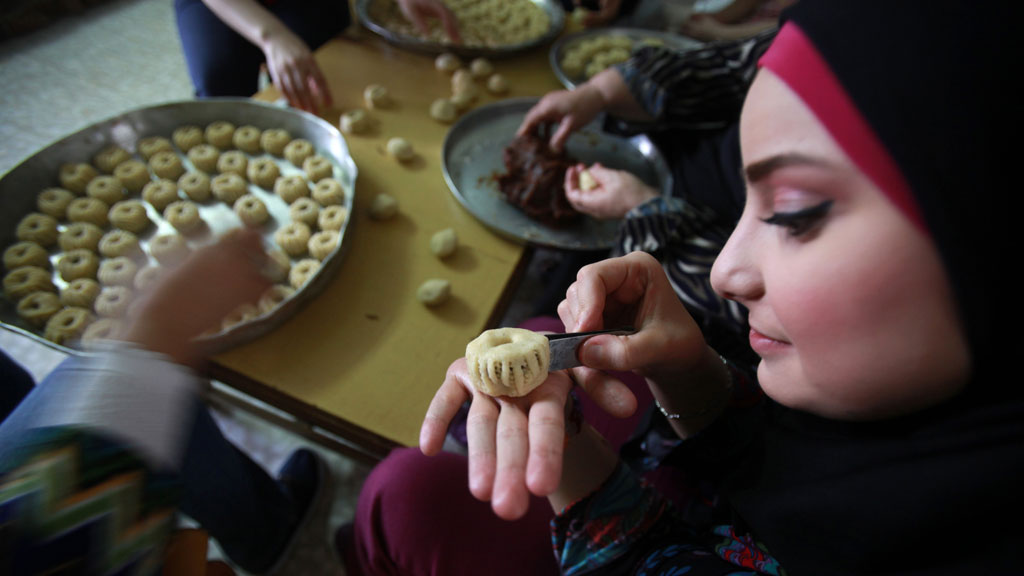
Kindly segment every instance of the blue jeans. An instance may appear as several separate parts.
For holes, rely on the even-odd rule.
[[[281,487],[266,471],[226,439],[204,405],[197,398],[195,413],[181,473],[183,488],[181,511],[196,520],[220,545],[229,558],[245,570],[257,572],[265,570],[283,550],[298,521],[299,513]],[[27,421],[34,412],[48,409],[54,392],[64,387],[76,385],[71,368],[81,359],[73,357],[66,360],[37,386],[33,386],[32,377],[0,350],[0,407],[15,407],[13,411],[0,411],[0,460],[6,447],[13,446],[16,436],[25,430]]]
[[[219,19],[201,0],[175,0],[174,4],[178,30],[187,66],[198,97],[235,96],[248,97],[257,92],[259,69],[265,59],[262,51]],[[313,50],[342,32],[350,23],[347,0],[276,0],[264,3],[264,7],[272,13]]]

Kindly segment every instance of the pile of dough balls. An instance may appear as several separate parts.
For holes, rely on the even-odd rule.
[[[548,32],[551,25],[550,18],[544,8],[529,0],[443,0],[457,18],[463,45],[467,47],[483,47],[494,48],[527,44],[540,38]],[[406,19],[394,0],[377,0],[371,4],[369,12],[370,18],[392,32],[441,44],[451,44],[450,40],[437,20],[430,20],[428,33],[424,34]]]
[[[465,68],[459,57],[451,53],[442,53],[435,60],[435,67],[438,71],[451,75],[451,97],[437,99],[431,104],[430,115],[441,123],[452,123],[459,114],[467,110],[477,101],[480,93],[478,82],[482,82],[487,90],[496,95],[505,95],[509,90],[509,84],[503,75],[494,72],[494,65],[485,58],[475,58]]]
[[[636,40],[622,34],[609,33],[583,38],[569,45],[563,54],[559,62],[563,71],[569,78],[579,80],[588,79],[611,66],[627,61],[631,56],[634,49],[648,45],[652,46],[663,45],[663,40],[653,37]]]
[[[179,264],[196,246],[211,242],[204,216],[208,206],[223,204],[237,216],[238,227],[268,227],[275,214],[290,206],[291,222],[281,222],[275,238],[281,247],[272,249],[266,273],[276,284],[258,303],[232,313],[213,333],[275,310],[301,288],[339,244],[348,216],[348,193],[334,177],[334,164],[317,154],[311,142],[291,135],[286,130],[234,125],[222,120],[205,125],[181,125],[170,134],[140,138],[135,153],[116,144],[106,144],[85,162],[67,162],[55,173],[53,185],[38,192],[35,210],[19,219],[14,242],[3,249],[3,295],[0,305],[9,305],[27,329],[62,346],[83,346],[97,339],[116,338],[140,293],[152,285],[168,266]],[[282,209],[268,210],[270,203],[278,203]],[[303,240],[301,246],[292,245],[295,238]],[[286,234],[294,228],[299,230],[293,237]]]

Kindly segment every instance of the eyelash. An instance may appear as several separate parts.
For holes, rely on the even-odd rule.
[[[775,213],[769,217],[761,219],[764,222],[771,225],[781,226],[787,229],[792,236],[799,236],[804,234],[809,231],[827,215],[834,201],[828,200],[817,205],[804,209],[792,212]]]

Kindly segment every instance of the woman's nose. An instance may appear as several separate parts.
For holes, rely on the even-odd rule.
[[[757,247],[755,235],[755,231],[749,223],[750,219],[745,216],[740,221],[715,261],[710,276],[713,289],[724,298],[746,304],[763,294],[763,286],[756,258]]]

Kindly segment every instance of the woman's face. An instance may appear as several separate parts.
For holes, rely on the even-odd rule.
[[[912,412],[949,398],[962,388],[969,374],[969,354],[945,272],[930,237],[912,224],[852,162],[798,97],[769,70],[761,70],[750,90],[741,120],[741,142],[748,187],[747,201],[741,220],[712,269],[712,282],[716,291],[749,307],[750,344],[761,357],[757,377],[768,395],[784,405],[832,418],[858,420],[881,418]]]

